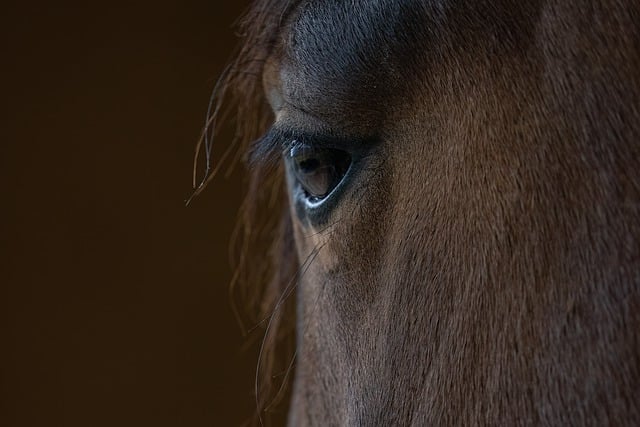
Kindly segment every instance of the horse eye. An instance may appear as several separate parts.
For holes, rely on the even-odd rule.
[[[290,149],[290,160],[293,173],[298,182],[310,200],[315,202],[324,199],[342,180],[348,170],[351,163],[351,157],[347,152],[335,149],[311,147],[307,145],[297,145]]]

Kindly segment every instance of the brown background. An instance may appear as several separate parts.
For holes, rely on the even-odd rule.
[[[187,426],[238,425],[252,415],[252,388],[256,357],[254,347],[242,350],[245,339],[230,310],[227,287],[230,277],[228,246],[240,199],[241,169],[228,179],[220,178],[188,209],[183,205],[190,189],[192,153],[204,119],[209,93],[237,41],[231,27],[247,2],[182,0],[173,2],[119,3],[4,2],[2,9],[2,140],[0,144],[2,255],[1,261],[0,426]],[[226,144],[230,138],[223,133],[217,143]]]

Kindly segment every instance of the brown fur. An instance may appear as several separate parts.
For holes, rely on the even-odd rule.
[[[254,160],[244,220],[244,279],[268,326],[258,374],[281,379],[274,385],[262,379],[257,388],[260,413],[278,393],[293,356],[294,303],[298,309],[295,381],[289,418],[291,425],[639,425],[640,413],[640,5],[632,1],[365,2],[289,1],[258,1],[243,27],[250,30],[227,83],[236,90],[240,119],[252,126],[243,139],[254,140],[270,120],[261,86],[276,109],[277,122],[294,128],[347,136],[380,138],[367,163],[332,211],[329,224],[317,225],[301,218],[288,192],[281,160]],[[264,256],[265,241],[272,243],[269,257]],[[285,343],[282,354],[273,353],[279,343]]]

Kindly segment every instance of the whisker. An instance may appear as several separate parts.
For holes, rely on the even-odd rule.
[[[217,105],[216,110],[217,112],[222,104],[222,99],[220,99],[219,94],[222,88],[228,86],[230,71],[232,68],[232,64],[230,64],[225,67],[213,88],[209,101],[205,118],[205,121],[202,133],[196,145],[194,159],[193,182],[193,187],[195,190],[197,183],[197,164],[203,141],[205,145],[206,167],[204,180],[208,175],[210,163],[210,154],[209,149],[210,143],[209,130],[213,121],[215,120],[215,112],[213,117],[211,111],[215,102]]]
[[[286,299],[291,295],[292,291],[297,285],[308,269],[324,245],[323,244],[314,248],[287,285],[275,306],[271,314],[263,337],[258,355],[258,360],[256,368],[255,382],[254,386],[256,398],[256,405],[258,409],[258,415],[261,426],[264,426],[262,415],[263,410],[260,406],[259,397],[259,377],[260,367],[266,342],[274,319],[280,308]],[[301,272],[300,276],[297,275]]]
[[[264,409],[265,412],[270,410],[273,406],[280,402],[282,396],[281,396],[287,385],[290,373],[292,372],[293,368],[298,352],[297,347],[285,372],[284,377],[278,390],[275,396],[272,400]]]
[[[294,363],[298,353],[297,348],[296,348],[284,376],[279,389],[269,405],[266,406],[264,410],[267,411],[279,402],[288,382],[289,375],[292,372]],[[326,287],[326,283],[324,283],[314,302],[311,317],[315,317],[314,316],[320,304],[319,303],[324,294]],[[303,331],[301,335],[303,336],[306,332],[307,325],[303,323]],[[318,252],[327,244],[325,243],[318,248]]]

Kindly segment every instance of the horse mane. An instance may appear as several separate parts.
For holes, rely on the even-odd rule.
[[[259,358],[256,369],[255,392],[257,411],[253,424],[280,423],[286,418],[295,353],[295,289],[297,264],[287,203],[283,169],[279,158],[255,155],[256,140],[266,131],[273,120],[273,115],[263,92],[262,79],[264,64],[276,45],[278,35],[287,16],[300,0],[256,0],[237,24],[241,41],[234,57],[220,77],[212,94],[204,128],[196,149],[194,173],[194,196],[198,195],[215,176],[224,160],[232,156],[232,168],[242,156],[249,171],[245,197],[232,242],[235,271],[230,288],[232,304],[243,331],[261,340]],[[215,167],[211,167],[212,144],[217,125],[228,118],[235,124],[236,135]],[[197,171],[201,151],[207,156],[204,176],[198,180]]]

